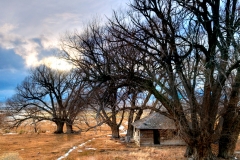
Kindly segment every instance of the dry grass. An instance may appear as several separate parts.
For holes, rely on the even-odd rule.
[[[137,146],[133,143],[126,143],[111,139],[107,136],[103,136],[92,140],[90,143],[88,143],[84,146],[79,147],[75,150],[68,156],[67,160],[73,160],[77,159],[92,160],[92,159],[97,160],[149,160],[160,159],[169,160],[178,160],[185,159],[183,156],[185,150],[185,146],[176,146],[154,147],[139,147]],[[91,148],[92,150],[88,150],[88,148]]]
[[[0,160],[22,160],[22,156],[21,158],[17,152],[10,152],[8,153],[4,153],[4,154],[0,156]]]
[[[77,147],[63,160],[156,160],[154,159],[163,160],[182,160],[187,159],[183,157],[185,150],[186,146],[170,146],[148,147],[139,147],[132,143],[126,143],[119,140],[112,139],[107,135],[111,133],[109,129],[106,125],[101,126],[101,130],[95,131],[84,132],[81,134],[73,134],[69,135],[65,134],[61,134],[59,135],[53,134],[56,126],[52,123],[48,122],[44,122],[38,125],[39,133],[34,133],[33,126],[27,126],[21,127],[17,130],[12,131],[1,131],[3,132],[0,136],[0,160],[23,160],[27,159],[36,160],[55,160],[60,157],[67,153],[73,146]],[[236,150],[240,150],[240,144],[238,142]],[[10,134],[7,132],[16,132],[16,134]]]
[[[19,160],[23,159],[40,160],[53,160],[58,158],[62,156],[70,150],[74,146],[78,147],[70,153],[64,160],[75,160],[79,159],[84,160],[127,160],[141,160],[164,159],[166,160],[183,159],[183,155],[185,148],[184,146],[166,147],[138,147],[133,143],[128,144],[120,141],[121,140],[114,140],[109,136],[110,132],[109,128],[105,125],[101,126],[101,131],[94,131],[84,132],[81,134],[72,134],[70,135],[64,134],[57,135],[52,133],[55,129],[54,124],[47,122],[38,125],[39,133],[34,133],[33,127],[29,126],[21,127],[17,130],[4,132],[0,136],[0,160],[6,160],[10,159]],[[17,134],[10,134],[7,132],[14,132]],[[87,142],[85,145],[81,146],[79,145],[84,143]]]
[[[42,123],[40,128],[41,132],[35,134],[32,128],[28,126],[24,127],[20,127],[18,130],[10,131],[4,131],[0,136],[0,160],[3,159],[5,160],[6,157],[19,155],[22,159],[41,160],[49,160],[56,159],[61,156],[65,154],[72,146],[77,145],[82,143],[90,138],[95,136],[94,133],[90,132],[79,134],[73,134],[69,135],[65,134],[52,134],[56,127],[51,123],[45,122],[45,125]],[[9,133],[15,132],[13,135]],[[12,158],[14,160],[18,158]]]

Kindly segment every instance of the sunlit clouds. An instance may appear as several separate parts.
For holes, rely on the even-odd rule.
[[[73,65],[69,64],[66,60],[56,57],[55,57],[51,56],[53,57],[48,57],[43,59],[39,64],[44,64],[52,69],[58,70],[61,71],[68,71],[72,69],[73,67]]]
[[[60,39],[66,32],[71,32],[76,30],[81,31],[85,25],[95,17],[103,19],[102,22],[107,17],[111,17],[113,9],[119,9],[120,6],[124,6],[129,0],[107,0],[103,1],[91,0],[81,0],[83,1],[75,0],[68,1],[48,0],[25,0],[23,1],[11,0],[1,1],[0,10],[1,8],[0,21],[0,72],[2,76],[0,77],[0,102],[13,93],[14,89],[26,76],[29,69],[44,64],[54,69],[61,70],[69,70],[73,67],[63,59],[57,58],[56,55],[61,52]],[[72,53],[73,57],[78,58],[79,54]],[[1,92],[4,89],[8,89],[12,92]]]
[[[6,24],[0,25],[0,40],[1,44],[0,42],[1,47],[8,49],[10,49],[14,48],[14,42],[20,40],[18,36],[15,34],[11,32],[16,28],[18,27],[8,23],[4,23]]]

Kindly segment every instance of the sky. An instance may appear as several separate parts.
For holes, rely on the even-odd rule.
[[[0,0],[0,12],[1,10],[0,19],[0,102],[4,102],[8,98],[15,94],[15,89],[29,74],[29,69],[43,62],[53,63],[57,62],[57,67],[63,64],[62,62],[55,58],[58,50],[59,50],[59,40],[66,32],[70,32],[76,30],[81,30],[89,22],[93,19],[99,17],[104,21],[107,17],[111,17],[113,9],[115,10],[127,8],[127,4],[129,4],[129,0],[73,0],[69,1],[65,0]]]

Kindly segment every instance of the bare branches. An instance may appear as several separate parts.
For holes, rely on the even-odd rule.
[[[202,152],[201,149],[205,147],[207,155],[198,155],[200,159],[212,156],[211,151],[207,150],[211,147],[210,143],[214,140],[215,126],[219,119],[219,113],[223,108],[222,104],[229,105],[231,95],[234,91],[228,82],[238,83],[237,72],[239,65],[239,20],[238,15],[239,3],[236,1],[225,0],[221,1],[204,1],[194,0],[190,1],[174,0],[135,0],[131,5],[131,9],[126,13],[122,13],[114,12],[113,17],[106,26],[100,26],[96,22],[89,25],[83,34],[75,33],[69,36],[64,44],[78,55],[78,59],[71,59],[71,53],[65,48],[64,53],[68,59],[72,61],[77,67],[84,80],[91,86],[91,93],[96,95],[98,102],[92,102],[92,106],[101,118],[106,120],[107,124],[117,127],[115,114],[119,113],[119,110],[126,110],[141,109],[136,106],[132,108],[127,105],[129,101],[126,97],[133,94],[133,89],[137,94],[146,92],[154,96],[160,105],[166,108],[167,112],[161,112],[174,120],[186,142],[198,152]],[[159,110],[155,105],[152,110]],[[112,112],[107,112],[107,109]]]
[[[79,75],[75,71],[69,72],[62,72],[50,69],[45,66],[41,66],[31,71],[31,75],[24,80],[21,85],[17,86],[17,92],[12,98],[8,100],[9,112],[10,112],[14,122],[14,126],[18,127],[20,125],[25,121],[29,119],[34,119],[36,123],[43,120],[49,120],[54,122],[58,125],[63,126],[62,124],[66,123],[72,125],[75,119],[78,114],[85,106],[86,90],[87,92],[85,83],[81,82]],[[61,126],[57,132],[62,133],[63,131]]]

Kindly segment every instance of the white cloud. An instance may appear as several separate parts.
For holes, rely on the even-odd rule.
[[[129,0],[108,0],[104,1],[90,0],[81,0],[83,1],[73,0],[70,2],[54,0],[38,0],[34,1],[30,0],[19,1],[11,0],[7,0],[9,1],[2,2],[0,8],[2,13],[0,16],[0,47],[7,49],[12,49],[25,60],[26,67],[29,67],[41,61],[42,57],[40,54],[51,49],[56,48],[60,49],[58,42],[60,38],[60,34],[64,34],[65,32],[77,29],[79,30],[83,24],[91,20],[95,16],[99,16],[103,17],[111,14],[113,8],[116,7],[116,8],[122,4]],[[41,45],[32,39],[35,38],[40,39]]]
[[[10,49],[14,48],[14,46],[13,42],[17,40],[19,40],[20,37],[13,33],[12,32],[13,30],[17,28],[18,27],[13,25],[13,24],[6,23],[0,26],[0,43],[1,47],[8,49]]]
[[[6,23],[0,27],[0,33],[8,33],[12,30],[16,28],[17,27],[11,24]]]
[[[63,59],[57,58],[58,57],[50,56],[52,57],[47,57],[42,60],[41,60],[39,64],[44,64],[49,67],[56,70],[64,71],[68,71],[72,69],[73,67],[73,66]]]
[[[12,49],[16,52],[15,53],[19,55],[25,59],[26,65],[29,66],[31,65],[30,62],[29,58],[37,57],[38,53],[38,49],[39,45],[35,42],[28,40],[21,36],[11,32],[15,27],[13,25],[9,24],[5,24],[2,26],[0,26],[0,31],[1,29],[0,36],[0,46],[3,48],[8,49]],[[4,30],[1,30],[2,29]]]
[[[64,22],[77,23],[79,23],[81,19],[80,20],[80,15],[78,14],[76,14],[68,12],[64,12],[62,13],[54,14],[49,17],[48,17],[43,20],[44,25],[45,23],[50,24],[64,24]],[[59,21],[60,20],[62,21]]]
[[[58,44],[57,40],[50,40],[45,37],[47,36],[42,35],[38,38],[41,42],[41,45],[36,42],[33,40],[22,35],[15,33],[14,34],[14,30],[18,28],[12,24],[7,24],[7,23],[1,26],[0,27],[0,47],[7,49],[13,49],[17,55],[20,55],[25,61],[25,63],[26,67],[30,67],[35,66],[39,63],[39,61],[38,57],[41,52],[45,50],[45,51],[50,50],[54,48],[58,48]]]
[[[123,5],[130,0],[106,0],[102,1],[96,0],[73,0],[69,1],[49,0],[2,0],[0,7],[1,12],[0,17],[0,48],[4,53],[0,53],[1,58],[12,57],[15,56],[6,56],[6,53],[16,54],[21,56],[21,59],[17,56],[13,59],[6,61],[6,63],[13,63],[9,65],[4,63],[1,69],[8,68],[8,70],[10,65],[15,67],[12,71],[10,68],[9,72],[4,72],[4,78],[0,83],[0,101],[13,94],[15,90],[2,90],[6,88],[5,81],[7,78],[8,82],[11,78],[11,83],[7,84],[9,89],[15,88],[16,86],[27,74],[23,74],[27,67],[35,66],[43,63],[47,63],[54,68],[60,68],[64,66],[71,68],[67,63],[52,56],[56,53],[50,53],[56,49],[60,49],[58,42],[60,35],[65,33],[66,31],[79,30],[94,17],[100,17],[104,20],[105,16],[111,17],[112,9],[118,9],[120,5]],[[25,69],[22,67],[18,67],[23,65],[22,58],[24,60]],[[17,62],[22,62],[17,65],[12,65]]]

